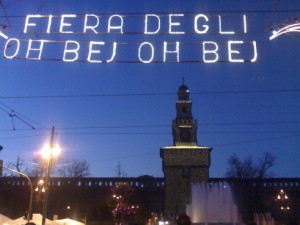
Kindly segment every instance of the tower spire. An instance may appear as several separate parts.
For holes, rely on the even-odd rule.
[[[182,78],[182,83],[178,90],[178,98],[176,102],[176,117],[172,122],[173,145],[161,148],[160,151],[160,157],[164,160],[162,162],[165,181],[165,213],[180,213],[185,212],[187,204],[189,204],[191,197],[191,184],[195,182],[201,182],[209,180],[210,153],[211,149],[210,147],[198,146],[197,141],[197,122],[192,115],[192,103],[189,97],[189,89],[184,83],[184,78]]]

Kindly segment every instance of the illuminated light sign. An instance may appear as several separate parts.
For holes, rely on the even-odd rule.
[[[19,51],[20,46],[20,42],[19,40],[15,38],[12,38],[8,40],[5,45],[4,57],[10,59],[12,59],[16,57]],[[9,49],[7,48],[11,46],[16,46],[16,50],[11,54],[7,54],[6,48],[7,49]],[[14,44],[11,44],[12,43]]]
[[[152,14],[148,14],[146,15],[145,16],[145,25],[144,34],[157,34],[160,30],[160,17],[158,15]],[[154,17],[157,24],[157,26],[156,30],[152,31],[148,31],[148,20],[150,24],[150,20],[152,20],[153,22]]]
[[[183,31],[173,31],[173,27],[175,26],[179,26],[181,25],[180,22],[176,22],[174,21],[174,17],[184,17],[184,14],[170,14],[169,17],[169,34],[185,34],[185,32]]]
[[[7,36],[3,33],[0,31],[0,36],[4,38],[4,39],[8,39],[8,36]]]
[[[269,39],[271,40],[283,34],[294,32],[300,32],[300,22],[297,23],[288,25],[282,28],[277,31],[273,31],[272,37],[271,35]]]
[[[139,51],[138,56],[140,61],[144,63],[151,63],[153,61],[154,55],[154,47],[151,43],[147,42],[142,43],[139,47]],[[148,59],[145,59],[141,57],[141,53],[143,46],[146,46],[144,45],[149,46],[150,50],[150,53]]]
[[[167,62],[166,61],[167,52],[169,54],[175,54],[176,56],[176,61],[179,62],[179,42],[176,42],[175,45],[175,50],[167,50],[167,49],[169,45],[169,43],[168,42],[164,42],[164,46],[163,50],[164,48],[163,55],[163,62]]]
[[[92,31],[96,34],[98,34],[97,30],[96,29],[99,25],[99,17],[97,15],[93,14],[87,14],[85,15],[84,26],[83,33],[87,33],[87,30],[91,30]],[[95,19],[93,20],[97,22],[95,23],[94,21],[94,25],[90,26],[92,25],[88,25],[88,21],[90,21],[89,17],[90,18],[91,17]]]
[[[213,63],[217,62],[219,58],[218,51],[218,44],[214,42],[206,41],[208,42],[203,42],[203,58],[204,62],[209,63]],[[211,59],[208,59],[209,56],[211,56]],[[212,47],[209,47],[210,46]]]
[[[80,44],[78,42],[74,41],[66,41],[64,50],[63,61],[68,62],[73,62],[77,60],[79,55],[78,52],[78,51],[80,48]]]
[[[68,62],[111,63],[170,63],[193,62],[211,63],[226,62],[235,63],[256,62],[258,57],[257,44],[255,40],[247,38],[248,32],[246,15],[235,15],[234,21],[231,16],[196,14],[173,13],[164,15],[156,14],[147,14],[135,16],[134,20],[128,16],[119,14],[103,15],[91,14],[73,14],[51,15],[31,14],[26,16],[23,27],[24,38],[9,37],[0,31],[0,36],[6,40],[3,51],[3,56],[8,59],[49,60]],[[129,22],[134,21],[134,26]]]
[[[207,33],[207,32],[209,28],[209,26],[205,24],[202,25],[204,29],[205,30],[199,30],[198,28],[199,20],[198,22],[199,18],[204,18],[205,22],[208,22],[209,20],[207,16],[202,14],[200,14],[196,16],[194,20],[194,29],[197,34],[203,34]]]

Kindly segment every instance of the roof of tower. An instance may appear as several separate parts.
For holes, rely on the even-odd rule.
[[[184,78],[182,78],[182,85],[180,86],[179,87],[178,91],[184,91],[189,92],[189,91],[188,87],[184,84]]]
[[[184,84],[184,77],[182,80],[182,85],[180,86],[179,87],[177,95],[178,95],[178,100],[183,101],[188,101],[189,99],[189,91],[188,87]]]
[[[183,84],[179,87],[179,91],[189,91],[187,86]]]

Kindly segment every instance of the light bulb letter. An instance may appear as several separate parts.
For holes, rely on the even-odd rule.
[[[244,33],[247,33],[247,19],[246,15],[243,15],[243,25]]]
[[[41,15],[27,15],[26,18],[24,28],[23,33],[27,33],[28,31],[28,27],[35,27],[36,25],[36,23],[30,22],[30,19],[33,18],[40,18],[43,16]]]
[[[64,50],[63,61],[68,62],[72,62],[77,60],[79,55],[78,52],[80,48],[80,44],[78,42],[74,41],[66,41]],[[70,55],[74,57],[67,57],[67,55]],[[76,46],[72,48],[69,46]]]
[[[228,41],[228,58],[230,62],[244,62],[244,60],[242,59],[233,59],[232,55],[235,54],[239,54],[241,53],[237,50],[233,50],[232,47],[233,45],[242,44],[245,42],[241,41]]]
[[[103,45],[106,43],[102,42],[97,42],[91,41],[89,45],[89,50],[88,57],[87,61],[89,62],[96,63],[102,63],[102,60],[93,60],[92,58],[92,54],[100,54],[101,51],[97,49],[95,50],[93,47],[96,45],[101,46],[99,45]]]
[[[86,14],[85,17],[84,25],[83,34],[84,32],[85,34],[88,29],[92,30],[95,34],[98,34],[97,30],[94,28],[97,28],[99,24],[99,17],[97,15],[93,14]],[[88,22],[91,20],[88,18],[94,18],[94,25],[88,25]]]
[[[256,62],[257,60],[258,55],[257,54],[257,48],[256,41],[253,41],[253,44],[254,56],[251,60],[251,62]]]
[[[139,47],[138,55],[139,59],[142,63],[151,63],[153,61],[154,55],[154,48],[152,44],[148,42],[143,42]],[[142,52],[142,48],[144,48],[144,46],[149,46],[150,48],[149,47],[150,51],[150,55],[149,59],[142,59],[141,52]]]
[[[62,16],[61,14],[60,29],[60,33],[73,33],[73,31],[67,31],[63,29],[66,27],[70,27],[73,25],[69,23],[68,23],[65,22],[66,17],[67,18],[76,18],[76,15],[74,14],[63,14]]]
[[[202,25],[202,28],[204,28],[203,30],[199,30],[198,24],[199,18],[203,18],[207,23],[209,20],[207,16],[203,14],[197,14],[199,15],[195,16],[194,21],[194,31],[198,34],[203,34],[207,33],[207,32],[209,28],[209,26],[205,24],[206,25]]]
[[[221,15],[218,15],[219,21],[219,33],[222,34],[235,34],[235,32],[233,31],[223,31],[222,28],[222,19]]]
[[[159,32],[160,28],[160,17],[158,15],[152,14],[146,14],[145,17],[145,25],[144,34],[157,34]],[[157,26],[156,30],[149,31],[148,24],[150,24],[150,18],[152,18],[151,21],[152,21],[156,20],[156,22],[157,20],[156,25],[157,23],[156,28]]]
[[[206,41],[204,42],[203,43],[203,61],[206,63],[213,63],[217,62],[219,58],[218,51],[218,44],[216,42]],[[209,58],[208,56],[209,54]]]
[[[46,31],[49,35],[50,31],[50,27],[51,29],[53,15],[49,15],[48,23],[47,27],[47,31]]]
[[[106,32],[110,33],[112,29],[113,30],[120,30],[120,33],[123,34],[123,17],[119,15],[113,15],[109,17],[108,26],[108,31]],[[113,23],[112,21],[114,18],[118,18],[119,20],[119,25],[114,25],[111,23]]]
[[[117,42],[113,42],[113,53],[110,59],[106,61],[108,62],[106,63],[109,63],[113,61],[115,56],[116,56],[116,54]]]
[[[4,39],[8,39],[8,36],[3,33],[2,32],[0,29],[0,37],[3,37]]]
[[[175,17],[184,17],[184,14],[169,14],[169,34],[185,34],[185,32],[183,31],[173,31],[173,29],[172,28],[176,26],[180,26],[181,25],[180,22],[174,22],[173,19]]]
[[[167,52],[169,54],[176,54],[176,61],[179,62],[180,55],[179,54],[179,42],[176,42],[176,45],[175,50],[169,50],[167,49],[168,45],[168,43],[166,42],[164,42],[163,57],[163,62],[166,62],[166,56]]]
[[[18,54],[20,46],[20,42],[19,40],[15,38],[12,38],[7,40],[4,48],[4,52],[3,54],[5,58],[12,59]],[[15,48],[14,52],[13,50],[12,53],[13,54],[7,54],[7,49],[11,49],[12,47],[13,45]]]
[[[31,59],[36,59],[40,60],[41,58],[41,56],[44,44],[45,41],[43,40],[35,40],[29,39],[29,40],[26,56],[27,60],[28,58]],[[38,57],[29,57],[29,56],[32,51],[36,51],[38,55]],[[37,43],[38,45],[38,47],[36,48],[33,47],[33,43]]]

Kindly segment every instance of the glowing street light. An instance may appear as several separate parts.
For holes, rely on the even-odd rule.
[[[47,212],[48,199],[49,193],[49,189],[48,185],[49,181],[51,168],[52,164],[52,158],[60,153],[60,151],[58,147],[54,147],[53,138],[54,140],[54,127],[52,127],[51,138],[50,145],[46,145],[40,152],[42,156],[48,160],[47,169],[44,185],[45,192],[44,199],[43,207],[42,220],[42,225],[45,225]]]
[[[60,153],[60,148],[57,146],[52,146],[51,148],[51,146],[47,144],[41,149],[40,153],[41,155],[44,159],[48,159],[49,160],[50,158],[58,156]]]
[[[36,188],[35,189],[36,192],[43,192],[44,194],[45,190],[44,185],[44,180],[40,179],[42,180],[39,180]]]
[[[276,200],[279,201],[280,206],[280,210],[285,211],[289,211],[290,209],[289,205],[288,204],[289,197],[288,196],[284,190],[282,189],[281,189],[277,196]]]

